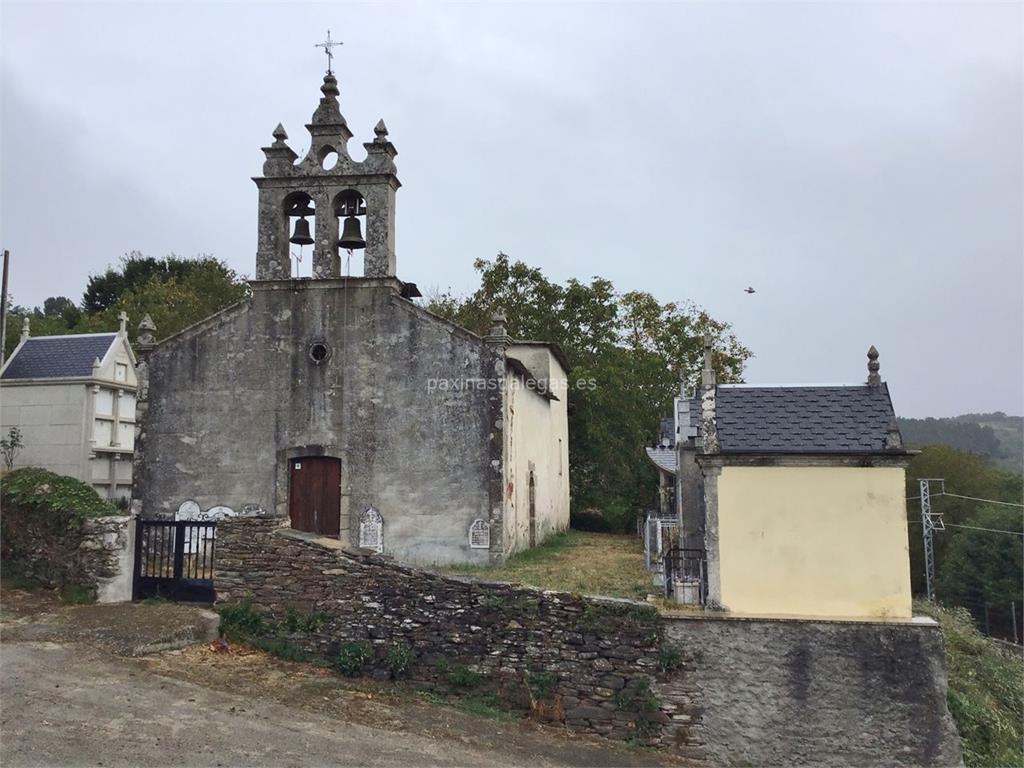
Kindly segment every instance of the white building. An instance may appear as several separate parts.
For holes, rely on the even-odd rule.
[[[27,317],[20,342],[0,372],[0,429],[5,436],[12,426],[20,428],[24,446],[16,461],[15,467],[37,466],[93,484],[102,497],[113,499],[130,498],[135,432],[137,381],[135,371],[135,358],[125,332],[127,317],[122,313],[119,332],[32,337]]]

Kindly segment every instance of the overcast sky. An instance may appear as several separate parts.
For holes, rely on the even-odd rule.
[[[344,42],[335,59],[343,112],[356,136],[349,146],[356,158],[382,116],[399,151],[398,275],[422,287],[468,291],[477,284],[471,261],[502,250],[557,279],[607,277],[619,288],[647,290],[663,300],[692,300],[728,322],[755,353],[745,376],[752,383],[864,381],[867,346],[875,344],[899,414],[917,416],[996,410],[1021,414],[1024,335],[1022,96],[1022,7],[1021,3],[528,3],[480,4],[30,3],[5,0],[0,8],[2,79],[0,242],[12,252],[11,289],[18,304],[39,304],[49,295],[81,296],[85,280],[134,248],[150,255],[212,253],[249,276],[255,267],[257,176],[275,124],[283,122],[296,152],[309,147],[305,124],[317,104],[325,57],[314,46],[328,29]]]

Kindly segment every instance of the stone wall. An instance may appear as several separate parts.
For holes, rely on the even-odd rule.
[[[87,519],[83,524],[83,539],[79,547],[89,574],[90,582],[95,584],[99,603],[128,601],[132,600],[134,557],[135,518],[128,516],[110,516]]]
[[[64,528],[57,534],[52,527],[37,526],[26,527],[23,520],[7,514],[5,521],[3,556],[5,567],[35,579],[51,587],[77,586],[95,590],[98,602],[116,602],[132,600],[134,542],[134,519],[129,516],[109,516],[85,519],[79,528]]]
[[[502,355],[482,340],[400,297],[398,280],[291,280],[254,282],[252,297],[159,344],[144,355],[140,384],[142,422],[133,496],[135,508],[148,517],[173,516],[183,502],[194,501],[204,511],[216,506],[287,516],[290,460],[305,456],[328,456],[341,460],[340,530],[343,539],[358,543],[359,517],[371,506],[383,516],[383,551],[410,563],[488,562],[492,552],[502,553],[502,402],[500,390],[483,387],[431,388],[434,381],[488,380],[502,375]],[[469,529],[477,518],[491,522],[490,550],[470,548]],[[328,344],[329,355],[319,362],[310,357],[313,342]]]
[[[955,765],[961,762],[959,741],[946,705],[946,682],[940,629],[932,623],[753,620],[702,615],[691,618],[658,617],[649,606],[449,578],[400,566],[378,557],[343,549],[337,541],[310,538],[281,526],[281,519],[228,520],[218,524],[216,584],[219,602],[251,601],[256,608],[279,617],[289,608],[322,612],[331,617],[319,632],[292,639],[323,658],[333,658],[342,642],[370,641],[377,650],[367,672],[384,679],[389,674],[381,659],[390,643],[411,645],[418,657],[410,673],[413,682],[446,690],[445,665],[464,664],[483,675],[489,690],[526,709],[521,682],[539,671],[557,675],[557,684],[541,711],[571,728],[619,739],[636,739],[689,759],[714,765]],[[653,697],[647,706],[637,706],[636,694],[646,682]]]
[[[218,602],[250,601],[259,609],[279,617],[289,608],[325,612],[330,618],[320,631],[294,640],[324,659],[333,658],[342,642],[370,641],[377,651],[366,672],[385,678],[384,655],[389,644],[400,643],[413,648],[417,658],[409,674],[413,682],[446,691],[452,689],[447,672],[454,665],[464,665],[483,677],[479,690],[497,694],[513,707],[529,708],[531,674],[548,673],[557,677],[553,690],[536,709],[570,727],[618,739],[635,738],[646,743],[669,745],[700,753],[700,721],[687,680],[691,669],[678,667],[667,677],[660,671],[660,623],[652,607],[627,601],[599,601],[561,593],[542,592],[501,584],[462,581],[402,567],[375,556],[341,549],[337,543],[281,528],[281,519],[226,520],[218,524],[216,583]],[[673,697],[653,704],[643,704],[643,691],[670,683]]]
[[[946,676],[941,630],[935,623],[885,623],[717,618],[707,617],[667,619],[665,640],[682,649],[694,669],[693,678],[703,704],[702,723],[708,760],[715,765],[949,766],[963,764],[959,738],[946,704]]]

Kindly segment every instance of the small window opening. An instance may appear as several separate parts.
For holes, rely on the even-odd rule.
[[[315,364],[319,365],[329,359],[331,352],[330,348],[324,341],[316,341],[311,344],[309,350],[309,355]]]

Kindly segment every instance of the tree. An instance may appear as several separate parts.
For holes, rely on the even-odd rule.
[[[171,255],[160,260],[134,252],[122,258],[118,269],[108,269],[104,274],[90,278],[83,296],[81,310],[66,297],[48,297],[41,308],[11,307],[4,345],[8,356],[18,343],[24,318],[29,317],[33,336],[108,331],[118,328],[120,311],[125,311],[135,324],[148,312],[155,321],[160,337],[166,337],[246,297],[249,290],[247,283],[221,261],[207,255],[186,259]]]
[[[942,514],[947,527],[933,536],[937,574],[936,595],[943,602],[968,608],[979,622],[983,620],[985,602],[992,606],[990,619],[994,627],[1011,626],[1010,601],[1022,599],[1021,537],[975,530],[980,527],[1021,532],[1024,525],[1021,507],[989,505],[970,499],[936,495],[937,487],[932,487],[932,511]],[[1019,504],[1024,496],[1024,478],[1019,474],[998,469],[980,456],[945,445],[925,446],[907,468],[907,486],[912,587],[915,594],[924,594],[923,553],[918,496],[920,478],[944,478],[947,493]]]
[[[574,512],[597,508],[621,528],[631,523],[633,513],[648,504],[657,479],[642,449],[653,440],[660,418],[669,414],[681,380],[689,390],[697,384],[702,366],[703,334],[711,333],[716,348],[715,367],[720,381],[738,381],[751,352],[738,342],[728,324],[715,320],[694,304],[662,303],[645,292],[618,293],[610,281],[595,277],[588,284],[571,278],[563,285],[548,280],[540,270],[500,253],[493,261],[478,259],[474,265],[480,276],[480,287],[466,298],[443,293],[428,297],[426,308],[479,334],[487,333],[496,309],[506,313],[506,328],[513,338],[556,342],[564,349],[571,369],[569,376],[570,483]]]
[[[0,439],[0,457],[2,457],[5,467],[8,471],[13,470],[16,457],[20,452],[23,445],[21,430],[17,427],[11,427],[6,437]]]

